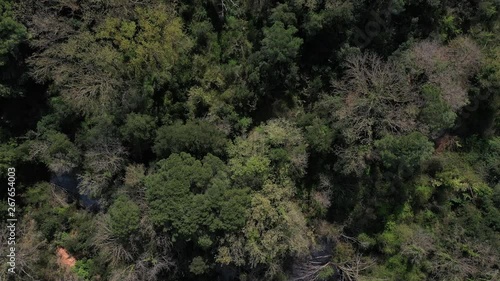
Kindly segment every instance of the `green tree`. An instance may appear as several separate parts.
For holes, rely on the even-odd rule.
[[[127,143],[132,147],[132,154],[139,157],[150,147],[154,140],[154,135],[156,127],[155,121],[153,117],[149,115],[131,113],[126,116],[125,123],[120,127],[120,131],[123,141]]]
[[[188,121],[184,124],[178,122],[172,125],[167,125],[158,129],[154,147],[153,150],[159,157],[166,157],[172,153],[188,152],[200,158],[209,153],[219,156],[223,156],[225,153],[225,149],[227,142],[225,135],[215,126],[205,121],[197,120],[195,121]]]
[[[172,233],[174,237],[179,238],[190,239],[214,234],[221,230],[226,231],[233,231],[242,226],[245,221],[246,206],[248,205],[248,190],[231,188],[228,179],[228,170],[225,164],[218,158],[209,154],[200,161],[185,153],[173,154],[168,158],[157,163],[157,168],[154,173],[146,177],[145,182],[147,190],[146,195],[149,203],[152,221],[158,226],[163,226]]]
[[[222,57],[223,61],[241,64],[248,60],[249,57],[252,52],[252,43],[248,40],[247,35],[249,24],[248,22],[240,18],[232,17],[228,17],[221,36],[220,45],[221,43]]]
[[[304,175],[307,165],[308,156],[306,150],[307,145],[300,130],[290,121],[283,119],[274,119],[256,128],[249,134],[247,138],[239,138],[227,149],[230,157],[229,164],[232,174],[233,180],[239,185],[258,189],[268,178],[287,179],[287,178],[298,179]]]
[[[263,28],[264,37],[261,42],[261,49],[252,57],[253,64],[256,69],[250,76],[251,81],[257,84],[256,88],[260,91],[265,90],[266,93],[274,93],[266,98],[273,101],[280,97],[283,97],[283,91],[290,91],[295,87],[299,79],[298,72],[299,69],[296,60],[299,55],[299,51],[303,43],[303,39],[297,36],[298,29],[293,25],[296,20],[294,14],[287,11],[284,4],[273,10],[272,26]],[[276,81],[283,81],[277,84]]]
[[[50,13],[51,9],[69,8],[56,1],[35,12],[32,20],[38,23],[35,27],[42,30],[35,30],[37,39],[33,41],[42,45],[30,60],[33,69],[32,74],[39,82],[51,82],[54,91],[58,92],[78,111],[86,115],[97,115],[107,112],[128,112],[138,109],[150,108],[153,104],[152,99],[153,94],[171,79],[174,66],[180,60],[179,57],[190,49],[190,39],[182,32],[182,21],[176,16],[173,7],[159,2],[144,7],[127,1],[119,1],[123,6],[118,8],[123,14],[112,10],[117,7],[112,4],[106,6],[82,4],[81,10],[83,14],[80,21],[71,19],[54,20]],[[50,29],[59,30],[61,38],[51,38]],[[100,13],[99,9],[103,9],[110,15],[101,19],[95,16]],[[47,23],[37,22],[44,17],[48,18]]]
[[[0,39],[0,66],[4,66],[7,62],[9,56],[15,55],[15,50],[18,44],[27,38],[27,31],[25,27],[21,24],[15,21],[12,12],[12,5],[11,1],[5,0],[0,1],[0,12],[1,16],[0,25],[0,30],[2,31]]]
[[[331,125],[326,119],[318,117],[316,114],[310,113],[312,114],[304,114],[299,122],[301,127],[304,131],[304,137],[307,141],[309,150],[319,155],[333,151],[333,144],[334,138],[336,134],[333,129]]]
[[[13,73],[12,63],[16,64],[15,59],[19,56],[19,52],[18,48],[20,43],[27,39],[27,29],[20,23],[16,21],[13,15],[12,2],[8,0],[2,0],[0,3],[0,72],[2,75],[0,78],[0,98],[7,97],[12,94],[11,89],[4,79],[12,75],[13,74],[5,75],[12,70]]]
[[[425,107],[422,108],[419,118],[424,126],[428,127],[429,132],[430,136],[437,136],[443,132],[443,131],[452,127],[456,118],[456,113],[452,111],[450,106],[442,99],[440,91],[435,86],[429,85],[424,85],[422,89],[422,93],[424,97],[425,103]]]
[[[205,273],[209,267],[208,266],[205,262],[202,257],[198,256],[192,260],[192,261],[189,267],[190,270],[193,274],[198,275]]]
[[[70,141],[67,135],[53,130],[45,132],[36,139],[27,142],[22,146],[27,147],[28,159],[35,159],[47,165],[50,171],[60,175],[61,174],[69,172],[80,164],[81,158],[81,153],[74,143]]]
[[[110,207],[108,213],[109,211],[111,222],[111,227],[113,232],[119,239],[126,240],[131,236],[138,230],[140,226],[141,212],[139,208],[131,199],[126,196],[122,195],[117,198]]]
[[[271,27],[264,29],[264,38],[262,41],[262,48],[259,53],[262,57],[261,66],[269,71],[273,70],[273,67],[277,67],[278,73],[282,75],[286,73],[280,73],[281,71],[285,71],[285,67],[293,67],[289,70],[291,75],[296,75],[297,67],[292,61],[298,56],[300,47],[302,43],[302,39],[293,36],[298,31],[294,26],[286,27],[284,23],[280,21],[276,21]]]
[[[265,265],[267,269],[267,275],[269,279],[280,272],[280,261],[287,256],[303,256],[307,251],[312,242],[311,238],[311,234],[307,228],[305,219],[298,205],[292,199],[293,193],[291,183],[281,186],[268,182],[264,186],[261,192],[255,193],[252,199],[250,213],[246,224],[240,233],[236,235],[226,237],[226,244],[219,249],[217,261],[223,264],[232,264],[241,265],[246,264],[254,268],[260,265]]]
[[[387,168],[412,174],[420,165],[424,161],[430,158],[434,150],[434,145],[423,134],[416,132],[414,132],[407,135],[401,136],[388,136],[376,141],[375,143],[375,147],[380,155],[382,163]]]
[[[153,83],[161,85],[169,80],[172,75],[170,71],[177,60],[179,55],[189,50],[191,44],[190,39],[182,32],[182,22],[180,18],[176,16],[173,7],[158,3],[158,4],[146,7],[137,6],[135,9],[135,18],[133,21],[121,18],[108,17],[98,31],[96,36],[100,39],[105,39],[110,40],[118,46],[118,50],[123,54],[124,58],[127,62],[127,67],[136,78],[143,78],[152,79]]]
[[[119,90],[126,84],[120,76],[123,66],[120,54],[109,44],[105,42],[97,42],[94,34],[90,32],[80,32],[60,43],[56,43],[53,48],[48,48],[30,58],[29,62],[32,68],[32,76],[40,83],[51,81],[54,92],[59,92],[68,104],[76,111],[85,115],[96,115],[116,109]]]
[[[0,176],[7,178],[8,170],[8,168],[17,166],[15,165],[20,159],[21,161],[22,154],[20,153],[20,149],[18,149],[18,145],[14,142],[8,142],[0,144]]]
[[[268,64],[272,67],[279,67],[292,66],[296,67],[293,63],[294,59],[299,55],[299,50],[303,42],[301,38],[293,36],[299,31],[294,25],[296,21],[294,14],[286,11],[284,3],[276,8],[271,16],[272,26],[263,29],[264,37],[261,42],[262,46],[260,53],[265,61],[260,62],[263,64]],[[280,70],[285,70],[281,68],[277,68]],[[290,71],[298,71],[296,69]]]
[[[58,192],[49,182],[40,182],[29,188],[23,195],[23,199],[25,199],[27,204],[26,209],[26,213],[30,214],[31,218],[35,220],[39,230],[47,241],[53,241],[57,234],[67,229],[69,216],[71,210],[69,205],[62,201],[63,197]]]

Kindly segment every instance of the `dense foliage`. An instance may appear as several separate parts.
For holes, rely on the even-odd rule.
[[[189,280],[500,280],[500,2],[493,0],[402,0],[388,1],[323,0],[259,1],[247,0],[173,1],[151,0],[0,0],[0,174],[4,180],[9,166],[17,169],[18,228],[16,276],[7,274],[8,263],[1,262],[0,280],[110,280],[114,281]],[[1,208],[1,254],[7,253],[6,203]],[[63,249],[76,259],[75,264],[67,267],[56,253]]]

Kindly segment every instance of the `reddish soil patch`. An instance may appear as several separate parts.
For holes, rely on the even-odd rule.
[[[56,253],[58,257],[58,263],[66,267],[74,267],[76,263],[76,259],[69,254],[65,248],[59,247],[58,249],[57,247]]]

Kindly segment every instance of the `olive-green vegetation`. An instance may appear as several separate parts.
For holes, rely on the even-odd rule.
[[[150,0],[0,0],[0,174],[5,184],[8,167],[16,167],[17,208],[16,275],[7,275],[7,262],[0,263],[0,280],[167,281],[336,280],[500,280],[500,1],[490,0],[406,0],[388,1],[323,0],[257,1],[244,0],[176,1]],[[0,209],[1,257],[7,254],[6,203]],[[61,264],[56,253],[63,248],[77,261],[71,269]]]

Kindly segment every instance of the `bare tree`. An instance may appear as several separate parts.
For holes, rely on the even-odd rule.
[[[240,6],[238,2],[240,1],[236,0],[211,0],[212,4],[217,8],[219,15],[220,18],[224,18],[226,14],[227,13],[232,9],[238,8]]]
[[[26,216],[17,223],[17,237],[20,237],[16,242],[16,271],[19,276],[22,276],[23,280],[37,280],[36,264],[39,262],[42,257],[42,253],[47,245],[47,241],[43,240],[43,236],[37,229],[36,222],[28,217]],[[1,242],[0,250],[4,253],[8,253],[7,248],[9,247],[6,242],[7,240],[8,230],[5,224],[2,222],[1,226],[0,237]],[[3,280],[8,280],[7,275],[7,269],[3,267],[8,264],[2,262],[2,270],[0,274],[0,278]]]
[[[339,83],[334,83],[335,92],[343,97],[344,105],[336,114],[345,138],[348,143],[370,143],[375,139],[386,133],[397,134],[412,131],[416,125],[415,119],[418,113],[417,109],[420,102],[418,93],[410,82],[409,76],[405,72],[403,68],[393,61],[384,62],[379,56],[370,53],[363,54],[349,57],[346,62],[347,66],[346,75]]]
[[[95,147],[90,148],[84,155],[85,161],[88,166],[93,172],[100,173],[108,172],[112,174],[115,174],[123,168],[126,154],[125,148],[120,144],[118,140],[109,140]]]
[[[349,261],[347,261],[342,264],[338,265],[338,269],[340,270],[341,280],[350,281],[355,281],[360,280],[362,272],[372,267],[376,263],[371,259],[367,259],[363,257],[360,253],[357,253],[353,259]]]
[[[430,83],[436,85],[441,91],[442,97],[451,108],[455,111],[468,104],[468,98],[469,78],[479,70],[481,58],[481,53],[479,48],[472,39],[465,37],[459,37],[450,42],[448,46],[442,45],[436,41],[423,41],[416,44],[409,52],[410,60],[410,65],[413,65],[416,73],[423,72]]]
[[[91,33],[87,32],[83,32],[75,35],[61,43],[57,43],[58,47],[53,47],[34,55],[29,59],[29,63],[33,66],[31,74],[36,79],[41,82],[49,80],[53,82],[56,90],[60,91],[63,97],[75,110],[84,114],[97,114],[101,113],[114,104],[111,102],[116,99],[120,88],[126,84],[119,76],[121,70],[119,54],[109,46],[97,43]]]
[[[113,177],[124,168],[126,152],[124,147],[120,144],[118,140],[110,140],[104,139],[102,142],[86,151],[84,156],[86,165],[88,172],[83,174],[79,175],[80,182],[78,187],[84,192],[93,195],[98,195],[103,190]]]
[[[152,226],[147,216],[143,216],[141,220],[140,235],[143,239],[136,239],[136,237],[130,237],[129,241],[125,244],[114,236],[108,215],[102,215],[96,219],[97,223],[97,231],[93,239],[94,243],[105,256],[114,269],[109,280],[132,281],[157,281],[160,273],[167,271],[173,272],[175,269],[175,264],[170,253],[171,240],[165,235],[157,235]],[[149,240],[150,246],[138,245],[144,243]],[[147,251],[141,252],[140,247],[146,247]]]
[[[294,276],[290,281],[313,281],[318,280],[320,275],[321,271],[328,267],[335,267],[331,261],[331,255],[319,255],[321,256],[316,256],[301,262],[294,265]]]
[[[100,249],[102,254],[104,254],[110,264],[114,266],[128,262],[133,261],[134,255],[129,249],[123,246],[113,234],[111,227],[110,218],[108,215],[101,215],[95,218],[96,223],[96,227],[97,231],[93,237],[93,244]]]
[[[315,227],[317,244],[310,249],[310,253],[308,257],[300,259],[296,259],[292,267],[293,271],[290,281],[300,281],[331,280],[323,278],[331,278],[330,274],[334,274],[335,280],[350,281],[365,280],[363,273],[376,264],[374,259],[367,256],[363,256],[356,248],[362,244],[359,240],[344,233],[344,226],[337,226],[321,220]]]

